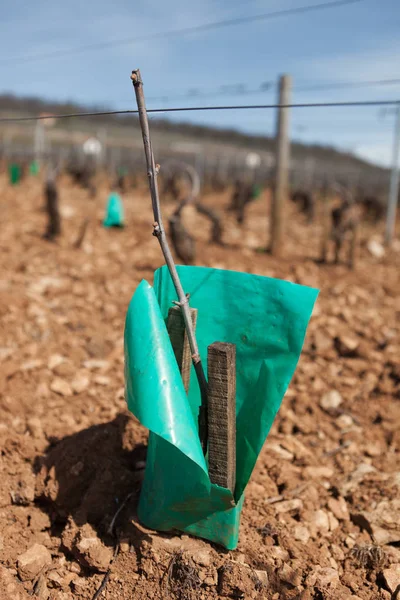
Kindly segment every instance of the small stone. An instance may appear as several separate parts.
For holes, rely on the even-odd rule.
[[[367,248],[371,255],[378,259],[382,258],[385,254],[385,249],[384,247],[381,243],[374,239],[370,239],[367,243]]]
[[[333,514],[330,511],[326,514],[328,515],[329,525],[329,530],[332,531],[333,531],[339,527],[339,522]]]
[[[268,573],[265,571],[259,570],[255,570],[255,573],[259,580],[262,584],[263,586],[267,587],[269,582],[268,577]]]
[[[110,378],[106,376],[99,375],[95,377],[94,378],[94,382],[102,386],[109,386],[111,382],[111,380]]]
[[[72,573],[76,574],[80,574],[81,572],[81,567],[78,562],[72,561],[69,565],[69,569]]]
[[[371,442],[370,442],[365,449],[365,454],[370,457],[376,457],[381,455],[382,453],[382,448],[380,444],[376,442],[375,443]]]
[[[85,369],[92,370],[102,370],[103,372],[107,371],[110,367],[111,365],[109,361],[97,359],[92,359],[84,361],[83,365]]]
[[[335,517],[339,520],[349,520],[350,518],[349,512],[347,507],[347,503],[343,497],[339,496],[338,498],[330,498],[327,503],[328,507]]]
[[[295,587],[300,585],[302,581],[302,577],[300,573],[296,571],[290,566],[286,562],[278,571],[278,575],[281,580]]]
[[[128,553],[130,549],[130,544],[129,539],[122,539],[119,544],[119,548],[122,553]]]
[[[396,564],[387,569],[383,569],[383,576],[387,586],[390,592],[394,594],[396,590],[400,587],[400,564]]]
[[[20,366],[21,371],[31,371],[40,368],[43,364],[41,360],[37,359],[33,359],[25,362]]]
[[[204,582],[205,585],[212,586],[217,585],[218,581],[218,576],[217,571],[215,571],[215,575],[207,575],[209,576],[205,577]]]
[[[310,532],[307,527],[306,527],[302,525],[296,525],[294,529],[294,539],[301,542],[302,543],[306,544],[309,540],[310,536]]]
[[[68,361],[64,361],[53,369],[53,373],[57,376],[61,378],[72,378],[75,374],[75,369],[72,363]]]
[[[92,527],[86,523],[79,531],[73,543],[73,552],[80,563],[84,566],[100,572],[106,572],[113,556],[112,550],[102,544]]]
[[[345,539],[345,545],[350,549],[352,549],[355,545],[355,541],[352,537],[348,536]]]
[[[322,588],[331,587],[336,587],[339,583],[339,577],[338,572],[334,568],[328,567],[321,567],[317,566],[309,575],[306,580],[307,585],[312,586],[317,585]]]
[[[316,349],[319,353],[323,353],[327,351],[332,347],[333,343],[331,336],[328,335],[318,328],[314,334],[314,345]]]
[[[42,424],[40,419],[36,417],[33,417],[27,420],[27,429],[31,436],[36,439],[40,439],[43,435],[43,431]]]
[[[47,573],[47,578],[49,586],[49,587],[62,589],[62,588],[64,584],[63,578],[57,570],[52,570]]]
[[[326,512],[320,509],[314,512],[310,520],[310,523],[316,532],[329,532],[329,520],[328,516]]]
[[[268,552],[272,558],[280,560],[285,561],[289,560],[289,553],[284,549],[279,546],[272,546],[268,548]]]
[[[89,387],[90,381],[88,377],[84,375],[78,375],[73,379],[71,383],[71,387],[74,393],[78,394],[84,391]]]
[[[17,563],[18,573],[22,581],[29,581],[38,576],[40,572],[50,565],[52,561],[51,555],[49,551],[45,546],[39,544],[35,544],[24,553],[18,556]]]
[[[332,390],[324,394],[320,402],[320,406],[326,411],[334,410],[338,408],[343,401],[341,396],[339,392],[335,390]]]
[[[35,588],[35,597],[39,598],[39,600],[48,600],[50,593],[48,589],[46,580],[45,575],[41,574],[38,579]]]
[[[291,499],[274,504],[275,512],[279,514],[283,513],[292,512],[297,512],[303,508],[303,503],[301,499]]]
[[[244,553],[238,552],[239,553],[235,553],[234,560],[239,563],[245,565],[247,564],[246,557]]]
[[[340,491],[342,496],[346,496],[352,490],[358,487],[361,482],[365,477],[367,475],[377,471],[372,465],[365,463],[360,463],[354,471],[350,473],[347,479],[340,487]]]
[[[88,583],[86,579],[82,577],[76,577],[71,583],[71,587],[73,591],[78,592],[82,591],[87,587]]]
[[[330,479],[334,474],[334,470],[330,467],[317,467],[309,466],[305,468],[305,472],[308,478],[310,478],[315,479],[313,478],[319,479],[323,478]]]
[[[11,500],[13,504],[21,506],[27,506],[33,502],[35,497],[35,483],[33,474],[27,474],[25,478],[20,480],[18,483],[18,487],[10,491]]]
[[[54,369],[65,361],[66,359],[62,356],[58,354],[53,354],[55,355],[51,355],[48,361],[47,366],[49,370],[53,370]]]
[[[354,356],[359,345],[359,341],[357,339],[347,336],[341,336],[335,339],[335,344],[337,351],[339,355],[345,357],[349,357]]]
[[[40,510],[35,508],[29,515],[30,519],[30,525],[31,529],[35,532],[40,531],[45,531],[51,527],[51,521],[49,515]]]
[[[201,566],[207,567],[211,566],[211,561],[210,552],[207,548],[203,550],[199,550],[195,552],[191,552],[190,554],[193,561],[197,564]]]
[[[54,392],[60,395],[65,396],[71,396],[73,393],[71,388],[67,381],[57,377],[52,382],[50,386],[50,389]]]
[[[351,416],[350,415],[342,414],[337,418],[335,422],[337,425],[341,430],[347,429],[353,426],[354,422]]]
[[[122,387],[117,391],[115,398],[118,400],[123,400],[125,397],[125,389],[126,388]]]
[[[371,532],[376,543],[381,545],[400,542],[400,499],[396,498],[392,500],[385,500],[381,502],[371,511],[355,514],[352,518],[355,523]]]
[[[272,451],[276,454],[282,459],[292,461],[294,458],[294,454],[286,450],[281,446],[278,444],[271,444],[267,446],[267,449]]]

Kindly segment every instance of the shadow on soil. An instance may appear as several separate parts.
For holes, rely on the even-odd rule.
[[[139,495],[147,449],[144,443],[143,434],[135,434],[132,419],[126,415],[119,415],[112,421],[99,425],[95,425],[51,443],[45,456],[36,457],[35,468],[37,473],[35,503],[50,516],[52,526],[51,535],[60,535],[71,516],[79,527],[89,522],[104,541],[109,537],[107,530],[115,514],[128,495],[132,495],[120,515],[118,520],[128,525],[127,518],[135,515],[137,502]],[[143,535],[137,527],[137,535]]]

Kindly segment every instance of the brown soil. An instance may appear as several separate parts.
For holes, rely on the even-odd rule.
[[[133,292],[142,278],[150,280],[163,261],[156,241],[152,236],[150,202],[144,191],[132,190],[124,196],[127,224],[124,230],[106,230],[100,225],[107,193],[105,185],[95,202],[65,179],[60,184],[63,235],[56,244],[41,239],[45,224],[41,181],[29,179],[12,189],[1,174],[0,303],[0,476],[0,599],[37,597],[51,600],[92,599],[104,580],[100,598],[119,600],[155,598],[189,599],[240,598],[299,600],[391,599],[398,595],[388,575],[400,561],[399,535],[400,440],[399,247],[378,260],[369,253],[364,242],[381,228],[363,227],[359,262],[354,273],[342,265],[317,265],[320,225],[310,225],[290,206],[284,258],[278,261],[258,250],[267,242],[268,201],[265,195],[249,208],[247,223],[239,230],[230,213],[225,213],[225,248],[208,244],[208,222],[189,210],[185,221],[197,239],[197,264],[284,278],[321,289],[298,368],[248,487],[242,517],[239,547],[234,553],[178,533],[159,535],[140,526],[135,511],[146,452],[146,432],[126,409],[123,386],[123,332],[125,312]],[[87,212],[93,215],[81,250],[72,248]],[[380,503],[385,500],[393,522],[375,529]],[[23,568],[24,553],[36,544],[44,547],[34,563]],[[205,204],[222,209],[229,201],[228,194],[205,197]],[[343,402],[329,409],[326,393],[336,390]],[[109,524],[128,495],[111,532]]]

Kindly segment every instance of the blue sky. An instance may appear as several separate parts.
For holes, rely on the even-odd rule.
[[[270,103],[276,100],[276,89],[242,96],[230,93],[212,95],[224,85],[243,84],[249,90],[257,90],[264,81],[276,81],[280,73],[290,73],[293,78],[293,101],[302,102],[390,99],[400,99],[400,85],[372,86],[349,89],[302,91],[296,87],[335,83],[400,78],[400,0],[364,0],[347,6],[268,20],[206,32],[137,42],[49,59],[34,59],[40,54],[92,44],[115,41],[232,18],[320,3],[325,0],[250,0],[246,2],[214,0],[192,3],[182,0],[91,1],[73,0],[66,1],[37,0],[33,2],[15,0],[0,4],[0,92],[10,91],[22,95],[36,95],[59,100],[73,99],[83,103],[103,105],[118,109],[134,108],[134,99],[129,77],[133,68],[141,68],[149,107],[199,104],[199,99],[181,98],[190,88],[211,93],[200,100],[202,104]],[[293,109],[291,124],[292,139],[334,145],[384,165],[390,164],[394,115],[375,108]],[[273,111],[232,111],[228,112],[187,113],[173,116],[174,120],[182,120],[270,135],[274,130],[275,116]],[[167,95],[169,101],[149,100]]]

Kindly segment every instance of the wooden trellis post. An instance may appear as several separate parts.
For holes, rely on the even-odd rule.
[[[208,408],[207,412],[208,430],[208,469],[211,482],[234,492],[236,479],[236,345],[227,343],[216,342],[208,347]],[[178,307],[171,307],[168,313],[167,328],[186,392],[188,393],[190,384],[191,356],[189,344],[181,311]],[[191,308],[191,314],[194,331],[196,329],[197,319],[197,309]]]
[[[284,232],[285,206],[288,190],[289,164],[290,158],[289,123],[289,108],[285,107],[290,103],[291,91],[291,78],[288,74],[280,77],[279,88],[279,104],[276,137],[276,154],[275,183],[271,209],[271,232],[270,251],[274,256],[278,256],[281,252],[282,241]]]

